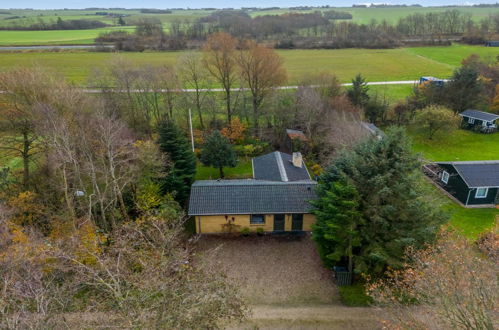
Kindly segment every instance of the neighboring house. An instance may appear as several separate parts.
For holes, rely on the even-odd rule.
[[[361,122],[360,124],[363,129],[368,132],[368,134],[379,139],[383,138],[385,136],[384,132],[375,125],[371,123],[365,122]]]
[[[485,45],[487,47],[499,47],[499,41],[487,41]]]
[[[425,173],[429,176],[442,188],[465,206],[492,206],[499,203],[499,159],[492,161],[472,161],[450,162],[438,162],[425,167]]]
[[[286,135],[284,143],[281,149],[282,149],[283,152],[290,153],[297,151],[302,151],[302,146],[308,142],[308,140],[303,131],[291,129],[286,129]]]
[[[419,84],[422,84],[428,82],[432,84],[434,84],[438,86],[442,86],[445,84],[446,80],[434,77],[427,76],[425,77],[421,77],[419,81]]]
[[[255,231],[259,228],[266,232],[292,232],[311,231],[311,225],[315,222],[315,216],[311,214],[311,206],[309,201],[316,198],[315,188],[318,182],[311,180],[300,154],[295,152],[294,156],[278,152],[274,152],[253,159],[253,179],[233,180],[205,180],[197,181],[192,185],[188,215],[195,217],[196,232],[200,234],[238,232],[245,228]]]
[[[491,133],[497,131],[497,120],[499,119],[499,115],[485,112],[476,110],[469,109],[459,114],[462,118],[461,127],[467,129],[479,131],[485,133]]]

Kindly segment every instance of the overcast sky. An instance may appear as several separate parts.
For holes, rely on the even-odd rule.
[[[135,1],[129,0],[24,0],[0,0],[0,8],[23,8],[46,9],[56,9],[67,8],[76,9],[92,7],[108,8],[110,7],[133,8],[200,8],[211,7],[220,8],[231,7],[235,8],[244,7],[267,7],[276,6],[280,7],[301,6],[318,6],[327,5],[339,7],[344,6],[348,7],[354,4],[368,3],[372,2],[379,3],[385,3],[384,1],[371,1],[361,0],[357,1],[347,0],[338,0],[334,1],[320,0],[255,0],[251,1],[243,0],[172,0],[168,1],[150,0]],[[392,4],[410,4],[417,3],[426,6],[449,5],[465,5],[483,3],[494,3],[498,0],[423,0],[417,1],[392,0],[386,2]]]

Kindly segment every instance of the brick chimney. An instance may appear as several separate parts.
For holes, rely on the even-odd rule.
[[[293,152],[292,157],[292,162],[295,167],[301,168],[303,163],[303,161],[302,156],[300,152]]]

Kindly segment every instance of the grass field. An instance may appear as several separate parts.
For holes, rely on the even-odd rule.
[[[93,44],[95,39],[101,33],[117,30],[122,30],[133,31],[134,27],[110,27],[108,28],[85,30],[63,30],[41,31],[0,31],[0,46],[46,45],[84,45]]]
[[[420,153],[427,159],[434,161],[460,161],[483,160],[493,160],[499,158],[499,134],[485,134],[477,133],[466,130],[459,129],[451,134],[443,133],[439,133],[431,140],[427,139],[425,135],[413,128],[409,131],[413,141],[413,147],[415,151]]]
[[[336,74],[341,82],[349,82],[357,73],[362,73],[368,81],[414,80],[424,75],[430,75],[445,78],[449,77],[461,60],[472,54],[478,54],[491,57],[497,55],[497,50],[491,47],[455,45],[447,47],[422,47],[379,50],[367,49],[313,50],[279,50],[278,52],[283,58],[289,77],[288,84],[296,84],[306,75],[318,72],[328,72]],[[117,56],[121,56],[138,65],[150,65],[173,64],[183,52],[154,52],[134,53],[130,52],[117,54],[80,51],[41,52],[32,52],[11,53],[7,52],[0,53],[0,71],[9,69],[13,67],[45,66],[61,73],[70,81],[80,85],[87,85],[87,78],[93,69],[104,68],[108,62]],[[406,86],[398,86],[394,93],[400,96],[410,89]],[[376,89],[380,90],[392,88],[383,86]]]

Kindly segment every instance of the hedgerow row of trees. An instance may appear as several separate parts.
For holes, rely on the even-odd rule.
[[[108,26],[107,24],[101,21],[95,20],[78,19],[74,20],[63,20],[60,16],[57,20],[53,20],[47,21],[39,18],[34,22],[27,20],[18,23],[14,22],[7,25],[0,26],[0,30],[12,30],[27,31],[50,30],[76,30],[89,29],[102,28]]]
[[[226,32],[237,38],[250,38],[271,44],[278,48],[344,48],[348,47],[381,48],[397,47],[406,43],[432,44],[437,43],[448,43],[447,38],[462,38],[463,41],[473,43],[483,43],[486,39],[499,33],[499,14],[491,14],[478,22],[473,21],[471,15],[457,10],[450,10],[438,13],[414,14],[401,19],[395,24],[373,20],[368,24],[360,24],[347,21],[343,13],[334,11],[306,13],[292,13],[280,15],[265,15],[252,17],[245,11],[217,11],[196,21],[175,21],[170,24],[168,33],[164,32],[162,24],[159,20],[143,19],[135,23],[138,29],[134,35],[124,31],[116,31],[103,34],[96,39],[97,42],[115,42],[118,49],[129,50],[157,49],[172,50],[196,47],[211,35],[218,32]]]

